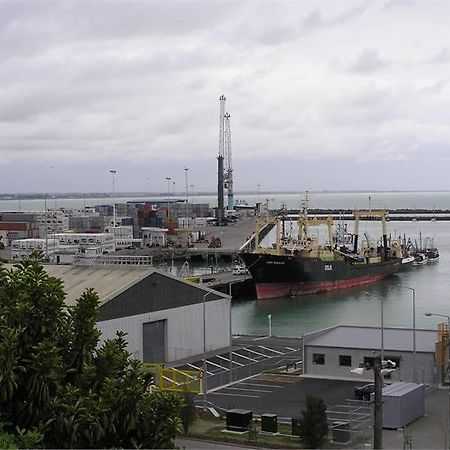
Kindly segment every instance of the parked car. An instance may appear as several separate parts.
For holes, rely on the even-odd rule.
[[[244,266],[234,266],[232,270],[232,273],[235,275],[242,275],[247,274],[249,273],[246,267]]]
[[[370,400],[370,398],[371,394],[375,392],[375,387],[374,383],[368,383],[368,384],[356,386],[354,390],[355,397],[356,397],[361,400]],[[383,387],[387,386],[383,383]]]

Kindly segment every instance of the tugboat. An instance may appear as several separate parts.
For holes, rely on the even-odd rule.
[[[255,248],[254,252],[244,251],[239,254],[253,278],[258,299],[265,299],[301,295],[334,290],[375,282],[404,269],[402,264],[403,250],[400,242],[394,241],[388,245],[386,226],[387,210],[354,211],[355,225],[351,243],[340,244],[335,240],[332,217],[322,218],[310,217],[305,206],[298,218],[298,236],[294,239],[285,233],[286,217],[282,216],[257,223],[255,234]],[[378,245],[371,245],[366,239],[359,248],[358,244],[359,222],[362,217],[367,218],[377,217],[382,221],[382,242]],[[260,247],[259,236],[264,227],[276,227],[276,240],[271,248]],[[316,238],[310,234],[310,228],[325,224],[328,229],[328,242],[324,245],[318,243]]]

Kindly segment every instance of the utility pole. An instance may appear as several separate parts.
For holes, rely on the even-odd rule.
[[[382,449],[382,439],[383,411],[382,394],[383,382],[383,378],[381,373],[382,363],[380,356],[376,356],[373,361],[374,382],[375,386],[374,395],[374,434],[373,449]]]

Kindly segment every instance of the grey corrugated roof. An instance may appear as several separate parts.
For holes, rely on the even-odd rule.
[[[380,348],[381,342],[381,329],[376,327],[338,326],[325,331],[323,334],[305,340],[307,345],[315,346],[345,348],[366,349],[372,350]],[[384,350],[409,351],[413,351],[413,330],[404,328],[384,328],[383,338],[384,342]],[[438,335],[437,330],[416,330],[416,351],[421,352],[435,352],[435,344],[438,340]]]
[[[397,383],[393,383],[384,387],[382,391],[383,395],[384,396],[397,397],[401,397],[410,392],[418,389],[420,390],[424,390],[424,385],[415,383],[405,382],[399,382]]]
[[[185,280],[154,268],[148,268],[144,269],[138,268],[105,268],[64,265],[44,265],[44,268],[49,275],[54,277],[59,278],[63,281],[66,294],[66,305],[73,305],[83,292],[88,288],[92,288],[98,293],[101,304],[105,303],[153,273],[158,273],[161,275],[195,287],[205,292],[213,292],[218,296],[228,299],[227,295]],[[6,264],[3,266],[9,269],[14,265]]]

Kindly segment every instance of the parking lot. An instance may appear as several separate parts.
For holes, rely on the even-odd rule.
[[[301,366],[302,351],[301,346],[301,341],[298,339],[288,339],[261,337],[242,337],[234,337],[232,349],[219,354],[207,355],[206,363],[207,371],[206,375],[208,391],[239,381],[270,370],[278,368],[282,370],[290,371]],[[203,368],[203,361],[195,361],[176,367],[180,370],[187,370],[200,372]]]
[[[304,406],[305,395],[311,394],[321,398],[326,402],[328,409],[335,405],[345,403],[346,399],[354,399],[354,387],[359,383],[348,381],[323,380],[302,378],[298,375],[287,375],[261,374],[229,386],[214,390],[208,393],[208,401],[219,409],[241,408],[251,410],[256,414],[271,413],[277,414],[281,418],[288,419],[299,416]]]

